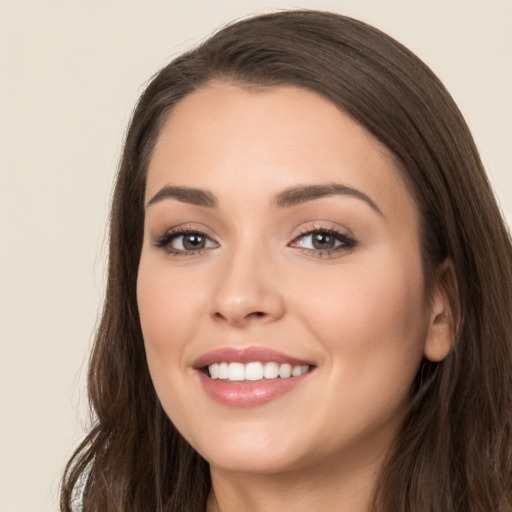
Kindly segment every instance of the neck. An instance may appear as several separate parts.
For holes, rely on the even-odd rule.
[[[365,464],[356,466],[347,464],[342,468],[335,468],[333,464],[303,468],[282,474],[252,474],[234,473],[217,468],[211,467],[212,486],[207,505],[207,512],[280,512],[284,510],[292,510],[296,512],[368,512],[372,493],[383,457]]]

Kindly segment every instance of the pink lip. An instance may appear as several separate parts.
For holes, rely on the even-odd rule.
[[[254,407],[271,401],[294,389],[310,376],[311,371],[298,377],[280,378],[250,382],[246,381],[229,381],[217,379],[212,379],[204,372],[204,368],[210,364],[224,362],[240,362],[245,364],[256,361],[263,362],[273,361],[281,364],[286,363],[293,365],[312,365],[308,361],[290,356],[264,347],[258,347],[236,348],[228,347],[209,352],[198,358],[193,365],[201,385],[208,396],[221,404],[233,407]]]

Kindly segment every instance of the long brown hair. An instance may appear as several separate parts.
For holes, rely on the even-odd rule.
[[[154,391],[146,362],[136,300],[136,278],[143,234],[145,174],[152,151],[165,117],[182,98],[215,79],[251,86],[290,84],[314,90],[331,100],[379,139],[394,154],[421,213],[422,256],[427,287],[440,263],[449,256],[454,264],[458,324],[453,351],[439,364],[423,361],[414,384],[409,413],[382,471],[375,490],[373,508],[381,512],[512,511],[512,356],[511,352],[512,246],[472,138],[459,110],[436,76],[416,56],[388,36],[361,22],[331,13],[312,11],[286,11],[245,19],[223,29],[195,49],[174,60],[153,78],[135,109],[126,140],[112,204],[107,296],[90,363],[88,386],[96,423],[68,464],[62,483],[61,511],[132,512],[203,511],[210,485],[208,464],[184,440],[163,411]]]

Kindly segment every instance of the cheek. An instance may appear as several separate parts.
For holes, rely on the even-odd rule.
[[[175,378],[169,379],[171,375],[181,375],[176,370],[180,369],[186,359],[187,346],[194,337],[198,322],[199,312],[205,308],[198,292],[199,288],[194,283],[177,279],[164,263],[150,257],[145,257],[143,252],[139,268],[137,284],[137,299],[140,319],[148,363],[153,381],[159,393],[159,383],[166,381],[175,382]]]
[[[324,346],[330,356],[334,372],[338,372],[354,385],[379,386],[392,381],[391,385],[399,385],[399,381],[408,386],[415,374],[422,356],[427,330],[426,313],[421,265],[418,261],[406,262],[396,256],[391,255],[356,266],[341,266],[337,275],[328,279],[309,279],[307,301],[295,306],[302,307],[302,316],[308,324],[308,328]]]
[[[201,288],[190,279],[186,280],[180,279],[174,273],[169,271],[169,265],[160,259],[149,256],[145,257],[143,252],[139,267],[137,283],[137,300],[140,318],[145,341],[156,346],[163,345],[161,348],[168,346],[171,340],[180,340],[193,326],[192,318],[202,302],[198,292]]]
[[[143,252],[139,268],[137,284],[137,298],[140,319],[149,371],[158,397],[164,409],[180,431],[188,424],[186,412],[194,402],[187,381],[190,371],[185,365],[192,340],[196,337],[196,333],[200,311],[204,309],[204,305],[198,293],[200,289],[195,282],[179,280],[169,269],[167,265],[155,258],[146,257]]]

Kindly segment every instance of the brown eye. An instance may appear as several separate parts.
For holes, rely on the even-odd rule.
[[[202,250],[215,248],[219,246],[219,244],[201,232],[195,231],[182,231],[168,232],[154,242],[155,246],[162,249],[171,254],[178,255],[191,254],[202,251]]]
[[[311,240],[313,248],[318,249],[330,249],[334,248],[336,243],[336,239],[331,235],[324,233],[311,234],[312,240]]]
[[[358,244],[354,239],[334,229],[315,229],[303,234],[295,239],[290,246],[294,247],[298,247],[310,252],[313,254],[323,255],[352,249]]]
[[[206,235],[200,232],[184,232],[178,233],[170,234],[168,239],[165,245],[167,246],[169,250],[180,252],[190,252],[217,247],[218,245]]]
[[[177,240],[182,239],[181,243],[184,250],[195,250],[204,248],[206,245],[206,238],[200,234],[196,233],[192,234],[182,235],[181,237],[177,237],[173,242]],[[174,242],[172,245],[174,246]]]

